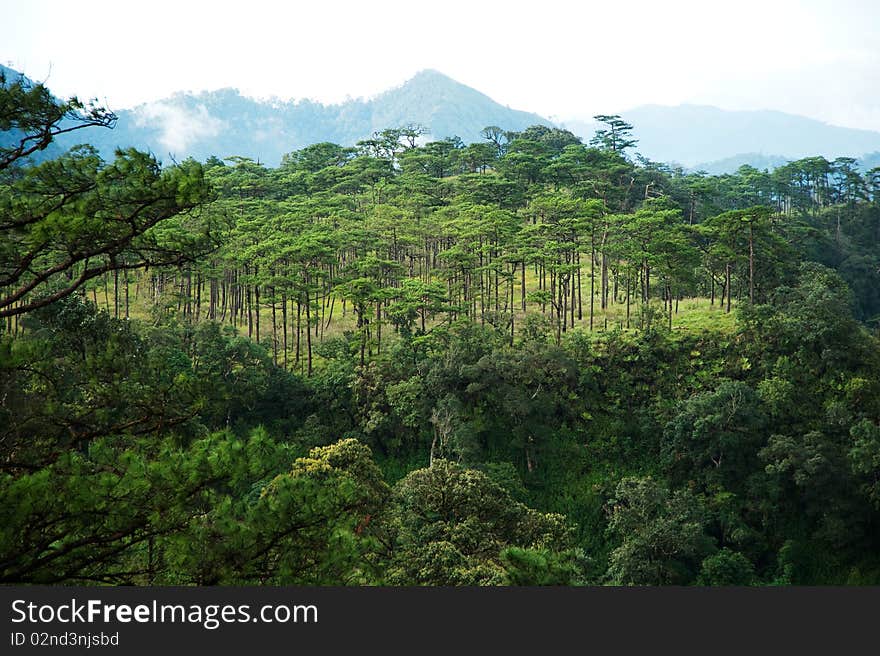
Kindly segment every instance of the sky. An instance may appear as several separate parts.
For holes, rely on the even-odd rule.
[[[0,62],[46,83],[56,95],[95,98],[116,111],[177,93],[233,87],[254,98],[310,99],[331,102],[372,95],[401,84],[421,69],[434,68],[512,108],[535,112],[554,120],[584,119],[598,113],[618,113],[642,104],[707,104],[729,109],[776,109],[850,127],[880,130],[880,3],[876,0],[630,0],[626,3],[602,2],[447,0],[436,2],[378,0],[240,1],[157,0],[96,5],[44,0],[0,0]]]

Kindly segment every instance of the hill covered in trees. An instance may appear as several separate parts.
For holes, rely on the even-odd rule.
[[[708,176],[633,157],[634,128],[616,116],[604,116],[589,143],[560,128],[484,126],[478,143],[427,139],[416,126],[387,127],[350,146],[328,142],[290,150],[275,167],[245,157],[188,159],[167,167],[131,148],[106,161],[86,145],[34,164],[27,151],[47,148],[62,124],[87,141],[114,117],[55,101],[40,86],[14,82],[0,89],[0,232],[0,528],[0,580],[6,583],[448,585],[721,585],[878,584],[880,578],[880,346],[876,334],[880,303],[880,170],[861,172],[850,158],[805,157],[769,172],[743,167],[734,175]]]

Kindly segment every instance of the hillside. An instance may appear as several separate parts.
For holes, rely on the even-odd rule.
[[[360,157],[341,157],[337,147],[316,147],[274,168],[241,161],[173,162],[161,168],[145,153],[123,152],[107,164],[81,148],[36,166],[22,153],[0,151],[0,578],[4,585],[236,586],[681,586],[880,585],[880,238],[880,184],[841,168],[826,181],[815,161],[798,162],[781,176],[751,171],[724,177],[688,175],[624,158],[615,139],[593,149],[553,130],[535,128],[499,147],[452,149],[416,143],[393,159],[386,148],[366,148]],[[255,103],[228,89],[156,108],[139,128],[180,148],[244,137],[260,148],[319,129],[326,108],[310,103]],[[416,104],[437,126],[483,98],[430,75],[371,101],[349,103],[348,127],[401,118],[374,114],[376,106]],[[48,94],[0,86],[0,139],[13,126],[51,137],[64,124]],[[460,107],[412,91],[430,82],[438,94],[463,93]],[[77,139],[125,132],[82,130]]]

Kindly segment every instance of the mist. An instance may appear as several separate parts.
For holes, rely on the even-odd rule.
[[[181,153],[186,151],[196,142],[215,137],[228,126],[224,121],[211,115],[203,104],[190,108],[177,105],[169,101],[158,101],[141,106],[134,111],[135,124],[139,127],[153,128],[159,132],[158,142],[171,153]]]

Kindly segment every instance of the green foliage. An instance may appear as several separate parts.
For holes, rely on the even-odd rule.
[[[617,115],[598,115],[593,118],[600,123],[604,124],[608,127],[597,130],[595,136],[591,139],[590,144],[615,153],[621,153],[627,149],[633,147],[638,141],[630,138],[630,134],[633,128],[633,126],[623,120]]]
[[[863,477],[863,488],[867,496],[876,507],[880,510],[880,426],[867,420],[863,420],[852,427],[851,434],[854,440],[853,445],[848,454],[851,464],[854,473]]]
[[[244,441],[224,432],[205,437],[182,449],[170,437],[160,442],[144,438],[136,441],[111,436],[94,441],[85,452],[67,451],[50,465],[17,475],[5,472],[0,480],[4,528],[0,550],[3,564],[2,579],[7,582],[55,583],[59,582],[152,583],[164,574],[160,564],[164,552],[163,539],[173,540],[185,532],[214,504],[220,483],[227,490],[247,491],[252,481],[265,477],[284,457],[284,449],[271,443],[264,433],[256,432]],[[191,535],[182,540],[194,548],[198,546]]]
[[[704,586],[743,586],[752,585],[755,580],[755,572],[753,564],[743,554],[725,548],[708,557],[703,561],[697,583]]]
[[[0,73],[0,132],[5,133],[0,152],[0,171],[15,165],[29,156],[46,150],[57,136],[94,126],[113,127],[116,122],[116,116],[93,101],[87,104],[74,97],[64,101],[56,100],[43,84],[36,84],[22,75],[8,80],[5,67]]]
[[[726,177],[693,174],[640,157],[628,160],[631,127],[616,116],[599,117],[608,126],[589,147],[567,131],[539,125],[485,128],[483,143],[469,145],[413,123],[378,131],[352,148],[323,142],[290,153],[276,170],[241,155],[162,167],[152,156],[128,150],[106,163],[87,145],[62,154],[51,142],[62,126],[111,120],[75,101],[57,102],[38,86],[1,86],[0,275],[0,578],[6,583],[191,584],[666,585],[877,583],[880,570],[880,436],[880,345],[861,321],[876,315],[877,180],[858,174],[852,161],[806,158],[769,173],[746,167]],[[38,166],[26,160],[30,149],[44,154]]]
[[[395,547],[388,581],[394,583],[428,585],[498,585],[506,582],[529,585],[570,583],[577,570],[572,560],[570,528],[560,515],[538,513],[513,500],[506,491],[481,472],[464,468],[444,460],[436,460],[430,468],[412,472],[395,486],[396,507],[389,524]]]
[[[608,504],[609,512],[608,530],[620,540],[620,545],[611,552],[608,572],[609,580],[615,585],[643,585],[686,584],[692,580],[703,557],[712,550],[713,544],[704,531],[708,518],[704,504],[687,489],[671,492],[662,484],[649,477],[645,478],[626,478],[621,480]]]
[[[306,584],[346,584],[371,582],[373,574],[367,555],[373,547],[370,523],[381,507],[388,491],[367,447],[353,440],[343,440],[332,445],[313,449],[308,456],[295,460],[290,470],[258,483],[260,492],[256,498],[216,494],[209,505],[210,511],[192,521],[186,534],[174,536],[170,556],[180,574],[199,584],[242,584],[256,581],[275,585]]]
[[[698,393],[679,404],[675,417],[667,426],[664,433],[663,456],[668,471],[679,481],[698,480],[706,487],[719,487],[731,490],[739,489],[757,465],[756,456],[758,450],[765,440],[766,419],[758,397],[750,387],[744,383],[727,381],[721,383],[715,391]]]
[[[200,165],[190,159],[172,168],[161,169],[154,157],[134,150],[119,151],[115,161],[106,165],[89,146],[82,146],[38,166],[0,171],[0,232],[4,236],[0,253],[0,285],[4,292],[0,307],[0,318],[31,311],[74,293],[89,281],[111,272],[181,264],[195,260],[216,247],[218,227],[207,217],[188,214],[211,197]]]

